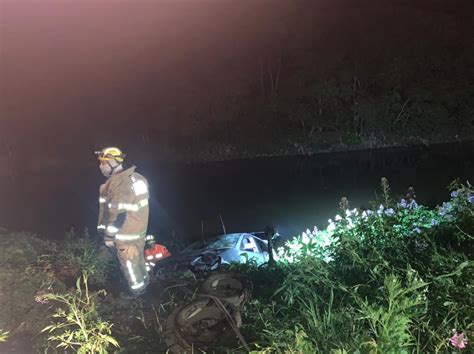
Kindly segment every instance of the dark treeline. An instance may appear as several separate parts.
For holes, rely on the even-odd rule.
[[[474,43],[472,39],[472,24],[467,13],[472,13],[473,6],[464,1],[326,1],[310,2],[285,2],[286,11],[274,17],[272,38],[266,47],[256,51],[253,71],[247,69],[238,89],[235,82],[229,82],[228,87],[210,96],[208,105],[194,112],[183,112],[177,115],[176,126],[168,129],[154,128],[151,121],[142,135],[144,144],[152,144],[157,141],[161,152],[167,147],[178,148],[192,156],[197,149],[207,149],[211,159],[216,156],[238,156],[249,154],[307,153],[336,146],[342,149],[355,146],[372,147],[402,144],[450,141],[471,137],[474,127],[473,105],[474,101]]]

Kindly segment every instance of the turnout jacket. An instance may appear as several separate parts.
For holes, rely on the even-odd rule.
[[[172,255],[171,254],[166,247],[160,244],[155,244],[153,248],[149,249],[145,248],[144,254],[145,256],[145,260],[148,261],[157,261],[168,257]]]
[[[106,240],[120,242],[133,241],[145,236],[147,229],[149,213],[148,201],[149,197],[148,182],[144,177],[135,171],[136,167],[134,166],[128,169],[111,176],[105,183],[100,186],[99,211],[98,225],[97,228],[99,232],[104,232]]]

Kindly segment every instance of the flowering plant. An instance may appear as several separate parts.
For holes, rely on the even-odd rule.
[[[456,329],[454,329],[452,330],[453,334],[452,336],[449,340],[449,343],[454,347],[458,349],[465,349],[468,343],[468,341],[466,335],[462,332],[459,333]]]

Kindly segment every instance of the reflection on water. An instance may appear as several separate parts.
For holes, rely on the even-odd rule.
[[[151,193],[151,215],[149,231],[167,239],[175,229],[179,238],[193,239],[200,238],[203,228],[206,235],[222,233],[223,227],[221,217],[227,232],[260,231],[268,224],[275,224],[283,235],[291,236],[315,225],[325,227],[327,219],[337,214],[340,198],[345,195],[353,207],[368,206],[368,202],[375,199],[379,193],[380,177],[387,176],[394,196],[403,194],[408,186],[414,186],[420,203],[436,205],[449,197],[446,187],[452,180],[458,177],[464,180],[472,178],[474,170],[474,143],[464,143],[412,149],[394,149],[324,154],[311,157],[292,157],[259,159],[190,165],[162,164],[141,164],[137,161],[138,171],[149,178]],[[3,177],[1,183],[0,226],[17,230],[25,229],[38,232],[42,235],[53,238],[61,237],[64,231],[72,227],[81,230],[86,226],[94,231],[98,206],[98,187],[102,181],[99,171],[95,168],[84,170],[50,170],[31,176],[18,176],[14,179]]]

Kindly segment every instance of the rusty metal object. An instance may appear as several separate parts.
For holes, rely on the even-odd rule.
[[[238,331],[242,323],[241,316],[241,309],[244,303],[250,298],[252,290],[252,284],[245,276],[234,272],[212,274],[204,280],[195,299],[189,303],[175,309],[166,321],[164,336],[168,349],[171,353],[184,353],[199,349],[211,348],[218,338],[228,335],[232,336],[237,335],[241,341],[245,342]]]

